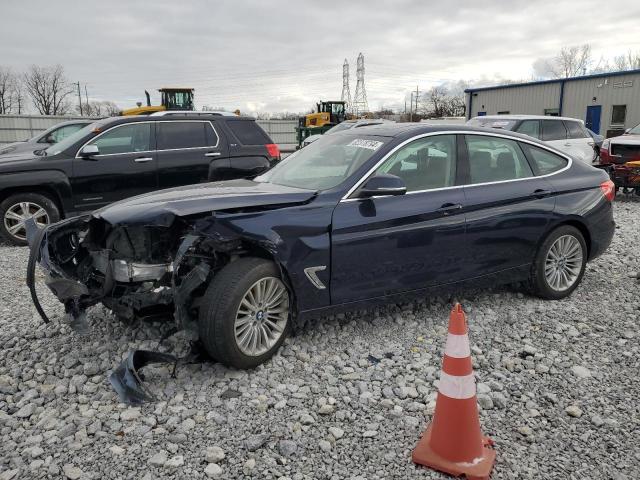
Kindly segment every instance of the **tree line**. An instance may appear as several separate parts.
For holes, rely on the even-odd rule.
[[[9,67],[0,66],[0,114],[26,114],[32,106],[40,115],[59,115],[80,114],[91,117],[100,117],[118,115],[119,107],[112,101],[98,101],[73,97],[77,93],[76,84],[71,83],[65,75],[63,67],[59,64],[50,66],[31,65],[25,72],[15,72]]]

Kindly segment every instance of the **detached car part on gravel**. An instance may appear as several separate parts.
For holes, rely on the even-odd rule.
[[[63,304],[73,327],[87,329],[85,309],[100,302],[124,319],[153,318],[173,320],[176,328],[195,331],[210,357],[229,366],[252,369],[272,356],[284,341],[295,319],[442,292],[458,287],[524,282],[541,298],[560,299],[570,295],[582,279],[587,261],[603,253],[615,232],[612,214],[613,185],[605,173],[572,159],[528,137],[508,132],[463,127],[393,124],[358,128],[327,136],[301,149],[255,180],[234,180],[181,187],[138,196],[40,230],[28,228],[31,247],[28,282],[40,315],[45,315],[35,294],[35,263],[41,263],[47,285]]]

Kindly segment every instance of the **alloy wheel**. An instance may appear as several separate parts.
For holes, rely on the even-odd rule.
[[[43,207],[33,202],[20,202],[11,206],[5,211],[4,218],[4,225],[7,232],[11,235],[20,240],[26,240],[26,232],[25,223],[28,218],[33,218],[36,224],[39,228],[43,228],[50,223],[49,215]]]
[[[245,293],[237,310],[234,326],[234,333],[237,346],[246,356],[259,356],[269,351],[279,341],[285,330],[289,315],[289,298],[287,290],[281,280],[275,277],[265,277],[254,283]]]
[[[564,291],[572,287],[580,275],[583,261],[583,254],[582,247],[578,239],[571,235],[563,235],[557,239],[551,246],[547,254],[545,262],[545,276],[548,286],[556,291]]]

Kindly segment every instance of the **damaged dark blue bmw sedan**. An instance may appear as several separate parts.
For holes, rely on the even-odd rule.
[[[238,180],[186,186],[135,197],[40,230],[30,229],[31,256],[27,279],[37,308],[46,321],[34,290],[34,268],[38,262],[45,272],[47,285],[62,302],[73,323],[81,324],[87,308],[101,302],[121,318],[167,318],[181,328],[194,329],[211,357],[236,368],[253,368],[271,357],[281,345],[296,318],[340,308],[354,308],[409,295],[427,295],[455,287],[523,282],[535,294],[548,300],[569,296],[584,276],[586,262],[601,254],[609,246],[614,230],[612,207],[614,188],[606,173],[578,161],[532,138],[510,132],[481,130],[468,127],[395,124],[359,128],[322,138],[295,153],[255,180]]]

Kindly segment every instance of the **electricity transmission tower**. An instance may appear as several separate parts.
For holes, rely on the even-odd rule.
[[[346,102],[346,108],[351,109],[351,96],[349,82],[349,64],[346,58],[343,65],[343,84],[341,100]]]
[[[357,116],[369,111],[368,106],[364,80],[364,75],[365,71],[364,64],[364,57],[362,53],[360,53],[357,60],[357,73],[356,71],[357,83],[352,106],[352,113]]]

